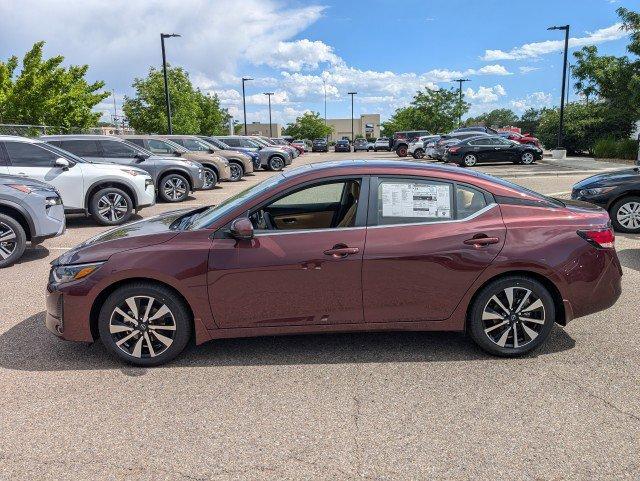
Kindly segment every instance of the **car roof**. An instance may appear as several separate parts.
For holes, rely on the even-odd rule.
[[[66,135],[44,135],[39,138],[44,141],[51,140],[109,140],[124,141],[119,137],[111,135],[87,134],[70,134]]]
[[[0,141],[16,141],[28,143],[36,143],[40,141],[39,139],[35,138],[30,138],[21,136],[7,135],[0,135]]]

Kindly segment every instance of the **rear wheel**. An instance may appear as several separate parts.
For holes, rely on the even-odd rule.
[[[279,156],[275,155],[269,159],[268,164],[268,169],[272,171],[279,171],[283,169],[285,164],[285,162],[283,158]]]
[[[4,214],[0,214],[0,268],[8,267],[15,263],[23,254],[26,248],[26,235],[22,225],[13,218]]]
[[[163,364],[175,358],[186,346],[191,336],[191,326],[188,310],[183,301],[172,291],[166,287],[150,283],[139,282],[122,287],[114,291],[105,301],[100,311],[98,322],[100,339],[111,354],[128,363],[140,366],[153,366]]]
[[[407,155],[407,147],[405,146],[401,146],[397,148],[396,152],[399,157],[406,157]]]
[[[631,196],[629,197],[625,197],[614,203],[610,210],[610,215],[614,229],[617,231],[627,233],[640,233],[640,197]]]
[[[470,167],[475,166],[477,163],[477,157],[473,154],[467,154],[463,157],[462,164],[463,166]]]
[[[425,154],[424,150],[419,148],[414,151],[413,156],[416,159],[420,159],[424,158]]]
[[[128,221],[132,214],[133,210],[133,202],[127,193],[120,189],[112,187],[106,187],[95,193],[91,198],[89,205],[89,211],[91,215],[99,224],[107,226],[119,225]]]
[[[240,181],[244,175],[244,169],[242,165],[236,162],[231,162],[229,163],[230,167],[230,181],[235,182]]]
[[[213,188],[217,184],[218,180],[218,176],[215,170],[209,167],[203,166],[203,172],[204,180],[202,190],[209,190]]]
[[[483,350],[498,356],[518,356],[537,348],[543,343],[551,331],[555,320],[555,305],[552,297],[546,288],[538,281],[524,276],[511,276],[492,282],[480,291],[473,304],[468,321],[468,332],[473,339]]]
[[[189,193],[189,184],[186,178],[179,174],[169,174],[162,178],[159,184],[159,195],[163,201],[172,203],[184,201],[187,197]]]

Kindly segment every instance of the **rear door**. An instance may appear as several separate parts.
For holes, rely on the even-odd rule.
[[[363,259],[363,300],[365,323],[408,321],[436,321],[448,319],[468,289],[486,267],[490,265],[503,247],[506,230],[498,207],[490,195],[471,186],[421,177],[382,177],[371,179],[366,249]]]
[[[62,140],[52,141],[53,144],[91,162],[104,162],[102,151],[97,141],[92,139],[69,139],[67,140]]]

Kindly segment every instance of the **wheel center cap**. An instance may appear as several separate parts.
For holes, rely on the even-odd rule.
[[[515,321],[517,318],[518,317],[514,314],[511,314],[509,317],[510,321]]]
[[[146,323],[141,322],[139,325],[141,331],[143,331],[143,332],[147,330],[147,326]]]

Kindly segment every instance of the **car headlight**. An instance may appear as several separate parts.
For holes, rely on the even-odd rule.
[[[94,263],[71,265],[67,265],[53,266],[51,274],[55,283],[61,284],[85,278],[97,270],[104,262],[97,262],[99,263]]]
[[[48,207],[62,204],[62,199],[58,196],[49,196],[51,197],[46,197],[45,201],[45,205]]]
[[[189,166],[193,168],[199,168],[200,166],[200,164],[191,161],[185,160],[184,162]]]
[[[121,171],[133,176],[137,176],[142,174],[142,172],[136,170],[130,169],[120,169],[123,170]]]
[[[145,191],[149,186],[153,186],[154,184],[153,179],[149,177],[145,179]]]
[[[614,189],[616,187],[603,187],[599,188],[594,188],[582,189],[578,192],[582,196],[594,196],[603,194],[608,192]]]

